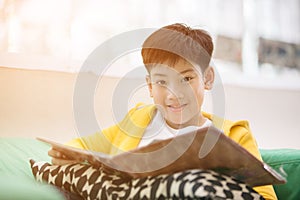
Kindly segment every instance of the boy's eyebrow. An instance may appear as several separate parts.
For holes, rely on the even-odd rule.
[[[168,76],[166,74],[156,73],[151,76]]]
[[[184,74],[188,72],[195,72],[195,70],[193,69],[186,69],[188,70],[181,71],[180,74]]]
[[[183,74],[190,72],[195,72],[195,70],[193,69],[188,69],[184,70],[178,73]],[[159,73],[155,73],[151,76],[164,76],[164,77],[168,75],[160,73]]]

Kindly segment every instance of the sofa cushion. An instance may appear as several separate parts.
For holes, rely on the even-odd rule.
[[[246,199],[263,199],[259,194],[250,187],[243,183],[228,176],[219,174],[213,171],[196,169],[179,172],[172,174],[164,174],[156,176],[150,176],[142,178],[134,179],[130,177],[114,173],[115,172],[106,168],[92,166],[87,164],[78,164],[52,165],[46,162],[36,162],[31,159],[32,172],[38,181],[45,181],[81,197],[85,199],[171,199]]]
[[[286,184],[278,185],[274,185],[274,189],[277,195],[278,199],[291,200],[298,200],[300,196],[299,182],[300,178],[300,150],[294,149],[265,149],[260,151],[264,161],[277,171],[281,173],[286,176],[287,182]]]
[[[56,188],[48,184],[37,183],[33,178],[28,160],[29,158],[51,161],[47,154],[47,152],[50,147],[47,145],[36,140],[29,138],[6,138],[0,137],[0,199],[23,199],[38,200],[42,199],[51,200],[61,200],[65,199],[63,194]]]
[[[55,187],[45,184],[38,183],[33,180],[34,179],[29,179],[24,176],[18,176],[10,174],[6,174],[0,173],[0,199],[5,200],[23,199],[38,200],[63,200],[65,199],[62,193],[58,191]]]
[[[52,160],[48,155],[48,151],[51,147],[49,145],[36,140],[31,138],[6,138],[0,137],[0,172],[7,174],[12,174],[19,177],[24,176],[30,179],[34,178],[32,177],[30,165],[28,165],[28,159],[32,159],[48,161]]]

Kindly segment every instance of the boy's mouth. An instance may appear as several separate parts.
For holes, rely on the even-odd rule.
[[[167,107],[170,111],[175,112],[180,112],[188,105],[186,104],[183,104],[179,105],[167,105]]]

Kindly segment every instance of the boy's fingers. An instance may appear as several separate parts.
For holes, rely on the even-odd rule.
[[[82,162],[83,160],[79,158],[75,159],[69,157],[65,155],[61,152],[57,150],[52,148],[52,149],[49,150],[48,153],[49,156],[52,157],[52,161],[51,159],[52,164],[57,165],[61,165],[77,163]]]
[[[59,151],[58,151],[54,149],[50,149],[48,152],[48,155],[54,158],[65,158],[63,159],[67,158],[64,154]]]
[[[74,160],[66,160],[62,159],[52,158],[51,162],[52,162],[53,165],[58,165],[73,164],[77,162]]]
[[[53,165],[61,165],[77,163],[80,161],[70,158],[69,158],[61,152],[57,150],[52,148],[52,149],[49,150],[48,153],[49,156],[53,158],[52,159],[51,161]]]
[[[55,150],[51,149],[48,151],[48,155],[55,158],[59,158],[60,156],[60,152],[59,152]]]

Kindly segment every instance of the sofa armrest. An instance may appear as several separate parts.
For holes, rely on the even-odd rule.
[[[287,182],[286,184],[278,185],[274,185],[274,189],[278,198],[279,199],[290,200],[294,200],[299,199],[300,195],[300,190],[299,186],[300,180],[300,150],[296,149],[262,149],[260,150],[263,160],[274,169],[280,173],[284,174],[286,176]]]

